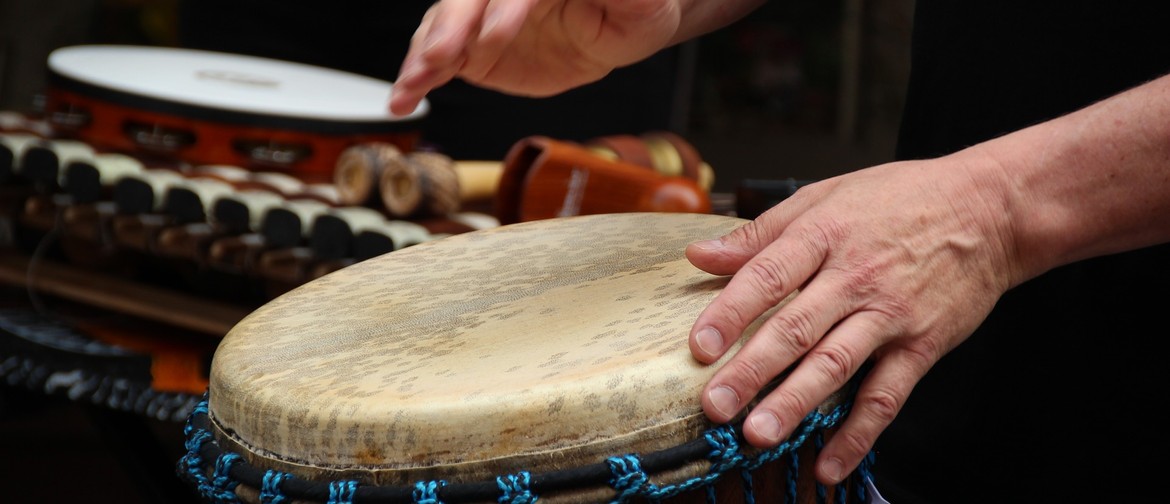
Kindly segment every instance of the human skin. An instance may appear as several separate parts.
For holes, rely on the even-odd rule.
[[[722,238],[690,245],[686,254],[694,265],[713,274],[734,275],[729,284],[698,318],[689,338],[692,352],[701,362],[712,362],[722,355],[747,324],[799,287],[799,295],[775,313],[710,381],[701,398],[711,420],[728,421],[768,382],[794,363],[800,362],[746,417],[743,431],[751,445],[773,446],[783,439],[812,408],[846,383],[867,360],[874,363],[855,396],[853,410],[817,459],[818,480],[837,483],[866,455],[878,436],[892,421],[917,383],[943,355],[970,336],[1005,291],[1058,265],[1170,241],[1170,127],[1164,119],[1170,111],[1170,77],[1164,77],[1073,113],[936,159],[896,162],[865,169],[809,185],[750,223]]]
[[[747,414],[742,431],[750,444],[773,447],[790,434],[804,416],[847,382],[867,361],[873,364],[857,391],[852,411],[818,456],[816,474],[821,483],[836,484],[855,468],[898,413],[914,387],[939,359],[970,336],[1005,291],[1054,267],[1080,260],[1170,241],[1170,120],[1170,77],[1162,77],[1083,109],[938,158],[883,164],[811,184],[729,235],[689,245],[685,253],[694,266],[714,274],[733,276],[724,290],[697,318],[688,340],[695,359],[710,364],[721,357],[749,324],[793,292],[799,293],[771,316],[709,382],[701,397],[704,411],[713,422],[729,422],[769,382],[795,364],[788,375]],[[592,81],[669,45],[720,27],[755,7],[756,2],[680,1],[623,1],[443,0],[428,13],[415,37],[389,106],[396,112],[409,111],[431,89],[455,77],[516,95],[546,96]]]
[[[442,0],[429,9],[415,34],[394,85],[394,92],[389,104],[391,112],[404,115],[412,111],[427,92],[457,77],[475,85],[516,95],[539,97],[548,96],[601,79],[614,69],[637,62],[666,47],[730,23],[759,5],[763,0],[718,1],[698,0]]]

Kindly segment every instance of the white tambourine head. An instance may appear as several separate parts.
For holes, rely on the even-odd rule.
[[[424,101],[409,115],[394,115],[387,106],[393,83],[347,72],[304,64],[244,55],[162,47],[105,45],[82,45],[56,49],[49,56],[48,65],[51,72],[83,83],[150,98],[203,107],[250,113],[297,118],[355,122],[380,122],[418,119],[429,112],[429,103]]]

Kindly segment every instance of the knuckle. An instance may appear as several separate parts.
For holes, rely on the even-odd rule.
[[[717,310],[715,310],[716,316],[722,320],[722,324],[716,323],[719,326],[724,338],[737,338],[744,328],[750,324],[755,320],[756,316],[749,316],[750,310],[741,302],[736,299],[728,297],[727,299],[720,299]],[[732,331],[727,329],[727,327],[739,327],[739,330]]]
[[[494,50],[506,45],[510,38],[507,34],[503,33],[498,30],[493,30],[493,31],[481,33],[479,37],[476,41],[476,45],[481,48],[488,48]]]
[[[752,396],[774,377],[767,366],[762,360],[746,355],[739,355],[727,364],[732,375],[736,378],[736,382],[744,384],[752,393],[744,396]]]
[[[806,242],[808,246],[815,248],[827,248],[832,244],[837,243],[848,237],[850,233],[849,226],[844,222],[836,218],[830,217],[825,217],[818,221],[802,235],[808,238]]]
[[[799,391],[791,388],[785,388],[776,390],[770,399],[772,408],[780,418],[793,418],[797,423],[817,406],[811,403],[806,396],[799,393]]]
[[[718,313],[725,320],[729,322],[735,327],[746,327],[755,317],[749,318],[746,309],[738,302],[731,301],[726,303],[721,306]],[[724,335],[725,338],[731,335]]]
[[[842,272],[845,285],[849,292],[853,292],[855,296],[863,296],[873,293],[882,275],[882,269],[870,259],[863,259],[850,264],[847,271]]]
[[[854,371],[857,358],[845,348],[839,345],[820,345],[809,352],[804,361],[813,365],[816,370],[828,378],[833,385],[839,387],[848,382]]]
[[[804,309],[789,305],[767,321],[766,326],[769,334],[780,344],[800,353],[803,353],[814,347],[819,338],[813,314]]]
[[[895,321],[905,321],[914,318],[914,311],[913,304],[908,300],[898,297],[888,297],[879,304],[879,309],[882,314],[890,320]]]
[[[769,241],[765,228],[756,221],[750,221],[735,229],[727,235],[725,241],[742,243],[746,244],[750,247],[757,248],[765,244]]]
[[[943,347],[942,342],[935,338],[926,337],[917,338],[905,347],[907,352],[907,358],[911,359],[914,366],[918,369],[928,369],[943,356],[946,351]]]
[[[872,445],[872,440],[864,434],[855,430],[846,429],[842,429],[833,434],[833,439],[834,443],[842,443],[853,458],[859,458],[869,451]]]
[[[886,390],[877,389],[860,393],[855,400],[856,404],[880,425],[889,425],[894,419],[900,409],[900,402],[896,395]]]
[[[771,294],[775,292],[783,292],[787,291],[790,275],[787,266],[775,258],[764,255],[758,255],[745,266],[748,280],[762,292]]]
[[[474,63],[469,59],[467,63],[459,70],[460,77],[467,81],[476,85],[480,85],[487,80],[491,72],[492,68],[482,64],[478,64]]]
[[[422,63],[427,66],[430,67],[438,66],[446,62],[449,58],[449,53],[439,44],[438,44],[427,47],[423,47],[419,49],[417,56]]]

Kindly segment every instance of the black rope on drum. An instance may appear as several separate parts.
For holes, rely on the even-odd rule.
[[[787,441],[772,449],[760,451],[749,456],[739,452],[743,438],[739,430],[726,425],[709,430],[704,436],[678,446],[639,456],[611,457],[607,462],[536,474],[521,473],[525,476],[525,493],[540,495],[554,492],[603,486],[608,486],[620,491],[619,501],[631,497],[643,497],[654,501],[698,488],[708,487],[726,473],[751,471],[790,453],[823,429],[837,425],[852,405],[847,403],[838,406],[828,413],[812,412]],[[190,415],[186,429],[188,454],[179,462],[177,469],[180,477],[195,485],[204,496],[217,501],[234,500],[233,488],[240,484],[267,492],[277,490],[280,498],[288,497],[326,502],[391,502],[398,503],[439,501],[443,502],[494,501],[510,490],[501,480],[459,483],[433,482],[428,487],[423,481],[413,486],[388,486],[360,485],[354,481],[324,483],[283,476],[278,485],[269,485],[274,472],[253,467],[236,454],[224,451],[211,435],[206,398]],[[658,487],[648,482],[648,474],[674,469],[704,459],[712,463],[708,473],[680,483]],[[615,470],[615,459],[634,462],[633,467],[623,476],[634,476],[635,487],[624,488]],[[863,478],[869,478],[869,458],[856,473]],[[843,499],[847,487],[839,484],[836,495]],[[208,467],[215,465],[213,475],[208,476]],[[339,487],[344,487],[344,498],[339,498]]]

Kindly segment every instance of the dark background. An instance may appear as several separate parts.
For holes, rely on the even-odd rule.
[[[656,128],[673,130],[692,141],[716,171],[716,191],[732,191],[743,178],[820,179],[890,159],[906,75],[913,0],[838,1],[792,0],[768,3],[735,25],[669,50],[632,69],[621,69],[601,84],[549,99],[535,100],[503,96],[457,82],[436,91],[428,139],[459,157],[497,157],[524,134],[540,134],[576,140],[592,135],[641,133]],[[272,0],[227,1],[217,0],[0,0],[0,109],[32,111],[44,89],[46,56],[55,48],[74,44],[103,43],[199,47],[301,61],[393,80],[411,32],[430,1],[345,0],[311,7]]]
[[[690,140],[716,172],[715,192],[732,193],[746,179],[817,180],[891,159],[906,75],[912,0],[843,1],[792,0],[770,3],[737,24],[665,52],[636,67],[620,70],[601,83],[549,100],[521,99],[478,90],[457,82],[436,91],[430,98],[434,109],[423,138],[459,158],[501,157],[513,142],[530,133],[577,140],[608,134],[635,134],[654,129],[670,129]],[[302,61],[392,80],[418,17],[430,2],[340,1],[307,5],[287,2],[198,0],[188,4],[173,0],[0,0],[0,109],[35,113],[44,88],[46,55],[55,48],[75,44],[106,43],[196,47]],[[181,425],[80,404],[4,383],[0,385],[0,455],[4,502],[180,502],[195,499],[171,477],[181,449]],[[19,298],[22,291],[4,293]]]

